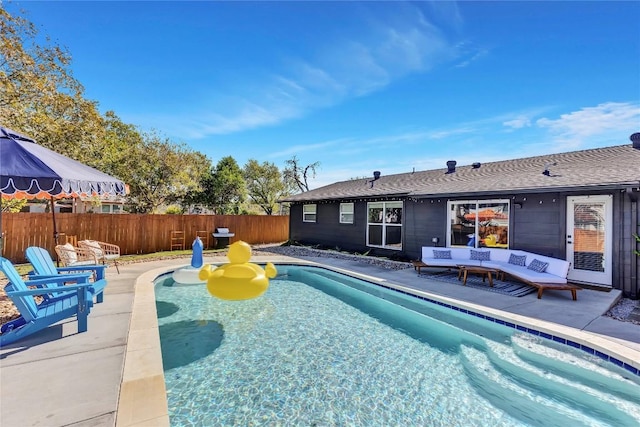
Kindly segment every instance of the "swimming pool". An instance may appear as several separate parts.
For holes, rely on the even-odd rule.
[[[437,425],[546,426],[592,425],[633,426],[640,424],[640,378],[621,368],[585,352],[525,332],[444,307],[318,267],[278,265],[279,274],[262,297],[244,302],[223,301],[210,297],[204,286],[173,286],[170,276],[158,279],[155,290],[170,418],[173,425],[354,425],[381,426]]]

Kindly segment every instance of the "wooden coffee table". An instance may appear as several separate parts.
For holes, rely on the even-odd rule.
[[[463,285],[467,286],[466,285],[467,278],[469,273],[479,274],[482,275],[483,283],[487,277],[489,284],[490,287],[493,287],[493,280],[492,273],[497,274],[499,271],[495,269],[486,267],[476,266],[462,265],[458,265],[459,272],[458,275],[458,280],[463,280]]]

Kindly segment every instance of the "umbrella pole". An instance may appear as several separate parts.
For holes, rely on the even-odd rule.
[[[53,233],[55,246],[59,245],[58,239],[59,241],[55,216],[55,204],[53,196],[51,196],[51,208],[53,223]],[[57,251],[56,254],[56,260],[58,268],[60,266],[60,262],[57,255]]]
[[[51,196],[51,207],[53,222],[53,233],[55,245],[59,244],[58,240],[59,238],[57,230],[57,228],[55,216],[55,204],[53,196]]]

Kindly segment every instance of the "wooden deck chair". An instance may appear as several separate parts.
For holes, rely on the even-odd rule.
[[[120,256],[120,249],[117,245],[99,241],[91,240],[82,240],[78,242],[79,247],[89,251],[93,252],[98,260],[104,264],[105,264],[109,261],[113,261],[119,275],[119,270],[117,260]]]
[[[84,277],[93,277],[93,286],[95,293],[97,303],[103,302],[103,292],[107,283],[105,279],[105,265],[72,266],[66,267],[56,267],[53,260],[48,252],[43,248],[33,246],[26,249],[26,257],[32,265],[34,271],[30,278],[37,279],[47,277],[57,277],[63,274],[68,281],[76,283]],[[51,293],[54,296],[59,296],[62,292]]]
[[[10,282],[5,287],[6,294],[12,301],[20,313],[20,317],[0,326],[0,347],[6,345],[30,335],[62,320],[77,316],[78,328],[78,333],[88,331],[88,317],[93,288],[91,283],[87,282],[74,285],[51,287],[52,283],[64,284],[67,279],[63,276],[24,281],[11,262],[0,256],[0,269]],[[34,296],[59,291],[65,292],[59,296],[47,300],[38,305],[35,303]],[[29,287],[36,287],[34,290]]]
[[[184,231],[172,230],[170,236],[170,248],[172,251],[177,249],[180,250],[184,250],[185,248],[185,233]]]

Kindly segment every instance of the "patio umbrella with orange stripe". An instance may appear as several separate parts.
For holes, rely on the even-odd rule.
[[[488,221],[496,217],[497,215],[495,211],[491,209],[485,209],[478,212],[479,213],[473,212],[464,215],[464,218],[469,221],[474,222],[476,221],[481,222]]]
[[[54,198],[71,198],[89,196],[116,195],[126,195],[126,185],[120,180],[91,167],[62,155],[37,144],[33,139],[14,131],[0,126],[0,253],[3,246],[2,241],[3,236],[1,218],[1,199],[50,199],[52,204],[54,239],[58,244],[58,235],[55,220]]]

